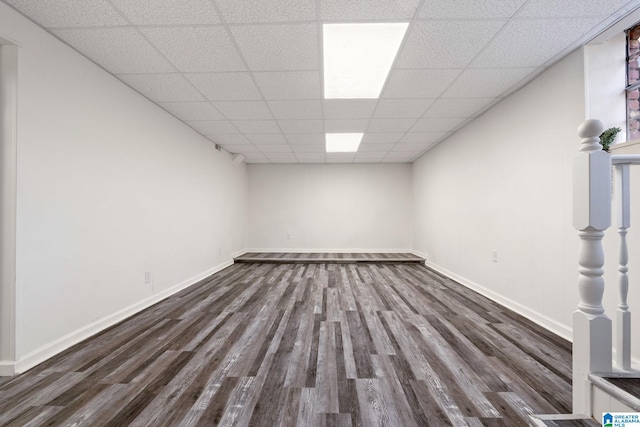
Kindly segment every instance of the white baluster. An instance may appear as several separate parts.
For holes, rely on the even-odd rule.
[[[610,372],[612,367],[612,332],[611,321],[604,313],[602,298],[604,291],[603,267],[604,263],[604,254],[602,246],[603,233],[611,224],[611,156],[600,148],[599,137],[603,130],[603,124],[598,120],[587,120],[579,126],[578,133],[582,140],[580,151],[574,162],[574,180],[573,223],[580,237],[578,261],[579,265],[578,287],[580,299],[577,310],[573,316],[573,412],[591,414],[591,399],[587,376],[593,372]]]
[[[628,228],[630,227],[630,197],[629,164],[620,164],[616,166],[616,210],[618,233],[620,238],[619,243],[619,285],[620,301],[617,312],[616,349],[616,362],[619,368],[626,370],[631,370],[631,314],[627,303],[628,289],[628,250],[626,237]]]

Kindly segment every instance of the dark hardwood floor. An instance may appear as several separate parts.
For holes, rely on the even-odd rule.
[[[571,413],[571,344],[516,314],[418,264],[236,264],[76,346],[24,374],[0,383],[0,425],[97,425],[120,426],[200,425],[399,426],[527,426],[529,413]]]

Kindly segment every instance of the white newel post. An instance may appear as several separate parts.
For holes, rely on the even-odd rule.
[[[602,300],[604,289],[603,269],[604,257],[602,242],[604,232],[611,224],[611,155],[602,150],[598,137],[603,132],[603,124],[598,120],[587,120],[578,127],[578,134],[582,139],[579,153],[574,162],[573,191],[573,223],[580,236],[578,260],[579,266],[578,286],[580,302],[573,316],[573,413],[591,414],[591,400],[588,374],[595,372],[610,372],[612,367],[612,321],[605,315]]]
[[[627,273],[628,253],[627,242],[626,238],[627,230],[630,226],[630,197],[629,164],[618,164],[616,167],[616,184],[615,188],[616,196],[616,224],[618,228],[619,239],[619,287],[620,301],[617,312],[616,347],[616,362],[619,368],[625,370],[631,370],[631,315],[627,301],[629,282]]]

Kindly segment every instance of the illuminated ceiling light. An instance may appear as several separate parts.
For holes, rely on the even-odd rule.
[[[324,87],[324,95],[325,99],[346,98],[378,98],[409,24],[405,23],[361,23],[359,24],[323,24]]]
[[[326,152],[356,152],[360,144],[362,138],[364,134],[362,133],[326,133]]]

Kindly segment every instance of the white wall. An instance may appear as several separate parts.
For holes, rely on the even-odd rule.
[[[612,127],[620,127],[621,131],[617,136],[616,142],[626,142],[626,100],[625,96],[626,74],[626,34],[621,32],[605,42],[585,46],[585,60],[586,118],[598,118],[603,122],[605,129]]]
[[[105,326],[229,264],[233,254],[245,248],[248,191],[245,165],[233,166],[227,153],[216,151],[213,144],[6,6],[0,3],[0,36],[19,43],[17,254],[17,370],[23,370]],[[146,271],[152,272],[152,284],[144,283]]]
[[[427,256],[428,263],[565,337],[571,337],[571,315],[577,305],[577,236],[572,224],[572,160],[580,143],[575,130],[585,117],[583,55],[581,50],[573,53],[546,71],[524,88],[506,98],[473,122],[428,152],[414,164],[414,250]],[[493,251],[497,251],[497,262],[492,261]]]
[[[412,201],[411,164],[366,164],[266,165],[254,164],[248,165],[249,187],[249,219],[248,246],[251,250],[354,251],[408,251],[411,247],[412,223],[411,219]]]

